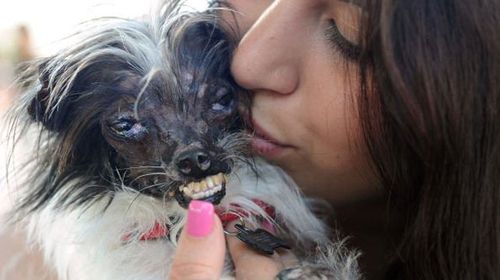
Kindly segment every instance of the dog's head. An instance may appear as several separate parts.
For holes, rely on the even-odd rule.
[[[184,208],[192,198],[218,203],[225,194],[225,179],[244,150],[244,141],[239,132],[241,120],[238,108],[241,103],[242,94],[230,76],[229,67],[233,45],[214,19],[206,15],[179,16],[173,7],[168,6],[159,23],[115,19],[101,22],[85,33],[77,44],[55,56],[40,61],[23,82],[32,78],[31,88],[26,95],[25,107],[32,121],[41,124],[42,130],[48,137],[44,159],[39,168],[44,178],[41,184],[24,203],[32,209],[38,208],[58,192],[62,204],[83,203],[122,188],[131,188],[141,193],[168,199],[175,198]],[[77,181],[71,192],[63,190],[66,183]]]

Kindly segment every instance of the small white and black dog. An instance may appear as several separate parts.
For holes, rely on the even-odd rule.
[[[18,136],[35,135],[36,145],[29,162],[17,176],[28,176],[20,188],[10,189],[10,195],[16,198],[16,204],[8,219],[26,230],[29,241],[41,247],[47,264],[55,268],[60,279],[103,279],[158,280],[166,278],[178,235],[184,224],[187,204],[193,199],[205,200],[214,203],[221,217],[238,216],[248,228],[254,229],[272,226],[276,236],[286,240],[303,264],[297,268],[284,271],[279,275],[280,279],[316,278],[359,279],[355,253],[346,251],[339,243],[332,243],[326,227],[313,213],[295,185],[280,170],[248,155],[240,107],[247,105],[244,92],[239,89],[230,76],[229,65],[234,44],[220,26],[215,15],[210,13],[180,12],[181,4],[175,0],[164,4],[157,15],[150,20],[103,19],[90,22],[83,31],[76,35],[77,43],[53,56],[31,62],[19,81],[24,90],[12,120]],[[228,259],[224,277],[232,277],[231,263]]]

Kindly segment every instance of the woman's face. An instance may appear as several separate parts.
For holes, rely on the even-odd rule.
[[[363,145],[355,100],[358,90],[357,66],[355,60],[358,51],[357,41],[361,9],[359,5],[343,0],[234,0],[229,1],[237,12],[237,20],[244,35],[234,56],[232,71],[238,83],[253,92],[252,119],[256,131],[251,145],[257,153],[280,166],[289,173],[308,195],[317,196],[327,199],[335,204],[342,204],[370,197],[378,193],[375,178],[369,167],[368,155]]]

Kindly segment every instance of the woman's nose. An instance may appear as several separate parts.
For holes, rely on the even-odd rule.
[[[293,7],[287,4],[290,0],[278,1],[268,7],[267,9],[242,39],[235,53],[231,68],[233,74],[237,82],[245,88],[254,90],[261,89],[283,94],[288,94],[293,92],[297,87],[299,83],[299,72],[303,46],[301,31],[304,29],[296,16],[293,15]]]

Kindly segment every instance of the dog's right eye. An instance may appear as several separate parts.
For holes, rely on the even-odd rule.
[[[110,128],[113,133],[123,138],[131,139],[135,140],[139,140],[147,133],[147,129],[139,122],[133,119],[125,118],[120,118],[114,122],[110,124]]]
[[[124,133],[128,131],[133,128],[134,123],[132,121],[124,120],[126,121],[120,121],[115,123],[110,127],[117,133]]]

